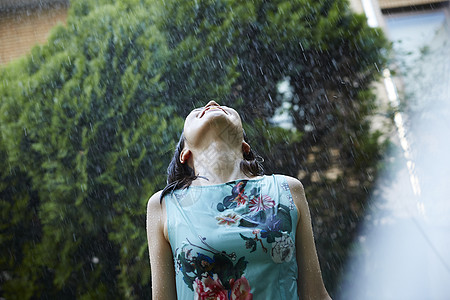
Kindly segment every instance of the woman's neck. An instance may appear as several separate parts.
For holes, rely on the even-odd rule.
[[[193,165],[196,175],[200,177],[193,181],[191,185],[205,185],[218,184],[240,179],[249,178],[241,171],[240,164],[243,158],[242,149],[236,149],[221,141],[215,141],[200,149],[191,149],[192,153]]]

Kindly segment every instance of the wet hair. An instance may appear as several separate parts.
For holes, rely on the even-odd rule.
[[[180,155],[183,149],[184,149],[185,139],[183,134],[181,134],[180,139],[177,145],[172,159],[167,170],[167,185],[163,190],[160,197],[160,201],[162,201],[163,197],[168,193],[178,189],[188,188],[194,180],[201,176],[195,175],[195,171],[193,168],[189,167],[187,163],[183,164],[180,160]],[[259,176],[264,174],[262,165],[263,159],[251,149],[248,153],[243,152],[243,158],[240,163],[240,167],[244,174],[248,176]],[[244,131],[243,133],[244,141],[248,143],[248,139]]]

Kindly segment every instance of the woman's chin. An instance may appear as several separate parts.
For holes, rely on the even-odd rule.
[[[236,144],[240,145],[243,139],[243,130],[241,125],[233,123],[229,120],[225,118],[211,118],[209,122],[205,122],[201,127],[194,131],[195,133],[186,138],[191,145],[203,146],[211,143],[215,141],[225,142],[228,145],[232,145]]]

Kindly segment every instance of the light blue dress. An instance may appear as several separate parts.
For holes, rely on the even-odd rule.
[[[201,186],[193,186],[170,193],[164,197],[167,215],[168,233],[174,259],[176,274],[176,286],[178,299],[297,299],[297,282],[298,272],[295,251],[295,234],[298,215],[285,177],[280,175],[271,175],[248,180],[239,180],[217,185]]]

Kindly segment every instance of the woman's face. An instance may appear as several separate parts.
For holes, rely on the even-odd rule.
[[[191,113],[186,117],[184,127],[184,136],[188,144],[191,146],[201,145],[203,143],[208,143],[210,138],[220,138],[229,144],[242,143],[243,139],[243,132],[241,119],[238,113],[233,109],[225,106],[221,106],[214,101],[211,101],[203,107],[197,108],[191,111]]]

